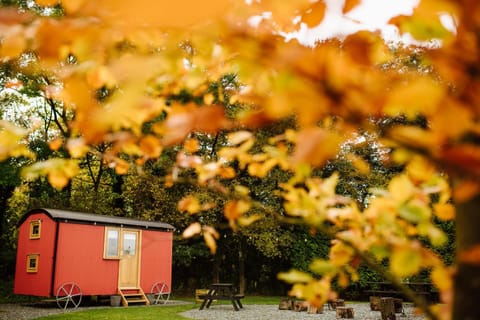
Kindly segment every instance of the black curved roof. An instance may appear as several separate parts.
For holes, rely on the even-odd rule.
[[[71,211],[45,208],[40,208],[38,209],[32,209],[23,216],[19,222],[19,224],[23,223],[29,215],[40,212],[46,214],[56,221],[97,225],[105,225],[151,229],[157,229],[169,231],[176,230],[172,225],[166,223],[151,221],[146,221],[134,219],[112,216],[108,216],[96,214]]]

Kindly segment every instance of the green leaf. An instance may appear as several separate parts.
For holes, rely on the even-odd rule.
[[[320,259],[316,259],[314,260],[313,260],[309,267],[310,270],[315,273],[321,275],[330,273],[335,272],[336,268],[328,261]]]
[[[431,212],[429,208],[423,205],[417,203],[409,202],[409,203],[402,205],[399,209],[399,216],[406,220],[413,223],[419,223],[425,221],[429,219],[431,215]]]

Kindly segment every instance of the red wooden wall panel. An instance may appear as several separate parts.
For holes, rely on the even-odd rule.
[[[104,240],[104,233],[105,227],[101,226],[67,223],[60,223],[57,261],[55,279],[55,290],[64,283],[73,282],[77,284],[81,289],[83,295],[108,295],[117,293],[118,271],[118,260],[107,260],[103,259]]]
[[[142,230],[142,244],[141,267],[141,272],[140,283],[142,288],[145,292],[149,292],[154,282],[165,282],[171,290],[171,281],[172,249],[173,233],[147,230]]]
[[[22,224],[19,228],[18,239],[14,291],[15,294],[20,294],[49,297],[50,293],[54,251],[55,234],[56,222],[44,213],[34,213],[29,216]],[[39,254],[38,265],[38,273],[27,273],[27,254]],[[41,220],[41,230],[39,239],[30,239],[30,222],[33,220]]]

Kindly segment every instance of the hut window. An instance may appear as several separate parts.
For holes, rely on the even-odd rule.
[[[38,266],[39,258],[39,254],[31,254],[27,255],[27,273],[34,273],[38,272]]]
[[[41,221],[39,220],[34,220],[30,221],[30,239],[38,239],[40,238],[41,230]]]
[[[119,238],[120,230],[117,228],[111,228],[107,227],[106,226],[105,231],[104,257],[106,259],[118,259],[119,257]]]

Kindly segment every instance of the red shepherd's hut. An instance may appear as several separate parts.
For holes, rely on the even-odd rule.
[[[82,296],[120,296],[123,305],[138,302],[150,304],[144,293],[152,293],[156,301],[169,297],[171,284],[173,226],[164,223],[52,209],[36,209],[28,212],[21,218],[18,231],[18,242],[14,293],[19,294],[48,297],[55,296],[60,307],[79,306]]]

